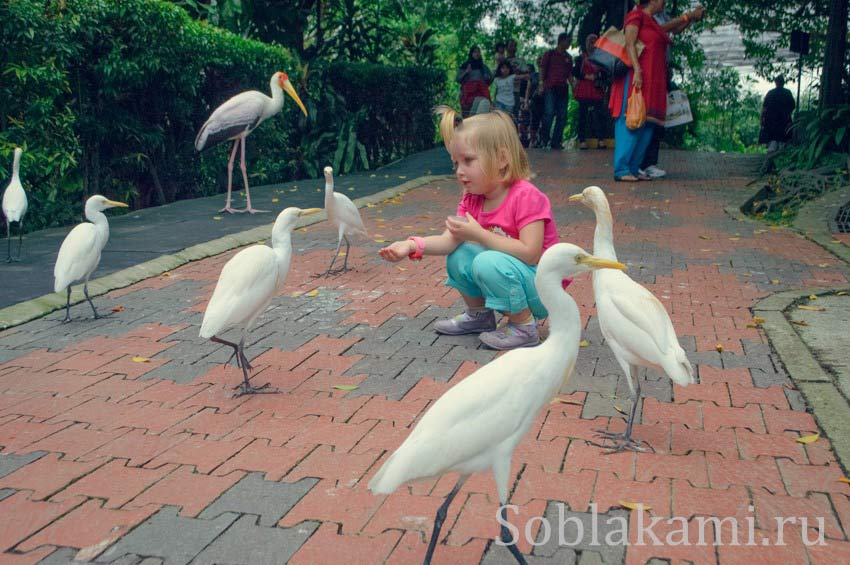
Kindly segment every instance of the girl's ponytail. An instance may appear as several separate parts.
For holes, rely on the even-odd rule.
[[[440,116],[441,116],[439,127],[440,133],[446,148],[448,151],[456,128],[462,121],[462,120],[455,110],[448,106],[444,105],[441,105],[434,108],[434,114]]]

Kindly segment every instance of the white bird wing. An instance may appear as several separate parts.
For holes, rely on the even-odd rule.
[[[195,142],[196,149],[201,150],[233,137],[247,130],[253,130],[261,123],[268,98],[263,94],[257,91],[246,91],[231,98],[218,107],[202,127]]]
[[[651,292],[622,273],[616,273],[623,276],[610,277],[606,282],[604,297],[600,306],[600,320],[603,316],[609,319],[608,329],[617,335],[621,344],[638,353],[651,341],[662,356],[669,354],[674,343],[678,345],[672,323],[665,308]],[[628,327],[615,322],[617,315],[634,325],[644,335],[634,335],[624,339],[629,333]],[[657,363],[657,356],[642,356],[646,359]],[[613,308],[607,308],[606,299]]]
[[[14,178],[3,193],[2,206],[3,213],[9,223],[10,221],[19,222],[26,213],[28,205],[26,194],[18,178]]]
[[[529,411],[535,407],[521,391],[524,376],[536,365],[529,357],[533,350],[515,350],[489,363],[453,387],[435,402],[422,418],[410,435],[385,464],[368,486],[376,492],[390,492],[404,482],[438,475],[485,454],[519,432],[524,422],[528,421]]]
[[[55,280],[54,287],[55,292],[60,292],[76,281],[82,280],[91,274],[96,268],[99,262],[102,250],[97,244],[97,229],[93,224],[87,222],[76,225],[62,242],[54,269],[54,276]]]
[[[200,332],[201,337],[208,338],[235,327],[243,327],[262,312],[274,296],[277,288],[278,269],[274,250],[261,244],[243,250],[238,253],[225,264],[205,313]]]
[[[346,196],[342,194],[334,192],[334,213],[338,222],[346,226],[346,233],[353,234],[359,233],[364,236],[368,236],[364,223],[355,204]]]

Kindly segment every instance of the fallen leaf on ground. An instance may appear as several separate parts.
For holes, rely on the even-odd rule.
[[[349,186],[348,191],[354,191],[355,189],[354,187],[350,187]]]
[[[407,269],[407,268],[399,266],[395,268],[399,269],[398,270],[402,271],[406,271]]]
[[[729,237],[728,239],[731,241],[738,241],[742,238],[738,237]]]
[[[715,350],[719,352],[723,352],[724,348],[723,345],[718,343],[718,344],[715,345]]]
[[[836,293],[837,296],[844,296],[848,294],[846,291],[841,291]]]
[[[279,202],[279,199],[277,198],[272,198],[271,202],[275,203]]]
[[[147,363],[151,360],[149,358],[138,356],[132,358],[132,361],[140,363]]]
[[[379,243],[385,243],[388,241],[385,239],[375,239],[374,242]]]
[[[763,317],[755,316],[752,321],[756,324],[762,324],[766,321],[765,320]]]
[[[620,407],[616,405],[613,406],[616,411],[624,415],[627,415],[627,412],[623,409]]]
[[[125,310],[126,309],[122,306],[116,306],[111,309],[112,312],[121,312]]]
[[[581,340],[580,342],[580,346],[582,347],[586,347],[590,345],[590,342],[587,340]]]
[[[825,308],[821,307],[803,305],[799,305],[798,308],[801,309],[809,311],[825,311]]]
[[[825,268],[829,266],[829,264],[827,263],[822,263],[818,265],[821,268]]]
[[[818,440],[820,436],[819,433],[815,433],[815,434],[798,438],[797,437],[796,442],[804,444],[809,444],[814,442]]]
[[[571,405],[582,406],[584,405],[580,402],[565,399],[558,397],[554,397],[550,403],[551,404],[566,404]]]
[[[355,390],[360,387],[356,385],[334,385],[333,388],[335,389],[348,391]]]
[[[703,235],[699,235],[699,238],[705,240],[707,240],[711,239],[710,236]]]
[[[220,216],[213,216],[213,220],[220,220],[223,218]]]
[[[772,284],[776,285],[780,283],[779,279],[772,279]]]
[[[619,501],[619,506],[632,510],[639,510],[648,511],[653,507],[639,503],[635,503],[624,501]]]
[[[802,326],[808,326],[810,325],[806,322],[801,320],[792,320],[791,323],[795,325]]]
[[[320,292],[316,289],[313,290],[308,292],[305,295],[309,297],[314,297],[318,295],[319,293]]]
[[[809,298],[809,300],[817,300],[818,297],[815,295],[810,295]]]

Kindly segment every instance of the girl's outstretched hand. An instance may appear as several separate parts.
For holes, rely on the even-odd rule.
[[[477,221],[468,211],[463,219],[457,216],[452,216],[448,217],[445,224],[447,229],[455,239],[463,241],[470,241],[474,242],[478,240],[483,229]]]
[[[397,241],[379,250],[379,255],[385,260],[394,263],[406,258],[412,253],[416,251],[416,247],[414,242],[410,240],[404,240],[400,241]]]

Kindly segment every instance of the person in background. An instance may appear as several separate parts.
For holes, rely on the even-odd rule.
[[[669,34],[684,31],[692,22],[701,20],[705,13],[701,5],[692,11],[669,21],[662,27],[652,16],[664,10],[665,0],[640,0],[636,8],[627,14],[624,24],[626,48],[633,66],[625,75],[614,80],[608,105],[615,123],[614,175],[615,181],[626,181],[651,180],[649,176],[640,173],[639,169],[653,134],[655,123],[663,126],[666,115],[667,83],[667,47],[672,43]],[[640,89],[645,102],[647,123],[633,131],[626,127],[626,107],[628,99],[635,89]],[[638,57],[636,44],[639,39],[644,45],[642,53]]]
[[[540,84],[538,88],[544,99],[544,113],[540,138],[541,146],[549,145],[552,149],[559,150],[563,148],[562,144],[563,132],[566,122],[566,117],[569,100],[569,82],[572,78],[573,64],[572,56],[566,51],[569,46],[571,38],[570,33],[562,33],[558,36],[556,48],[547,51],[543,56],[540,66]]]
[[[494,68],[498,69],[500,63],[505,60],[506,56],[506,46],[504,42],[499,42],[495,44],[495,54],[494,58],[495,60],[495,64]]]
[[[533,64],[528,64],[528,78],[525,82],[525,86],[522,97],[520,101],[520,108],[518,113],[517,126],[519,136],[523,147],[527,148],[531,146],[535,139],[536,132],[532,103],[532,96],[536,94],[539,80],[539,74],[537,73]]]
[[[587,139],[599,140],[596,146],[600,148],[606,148],[605,140],[605,122],[608,117],[608,111],[604,104],[605,90],[598,84],[601,77],[601,69],[588,59],[595,48],[594,44],[599,37],[595,34],[590,34],[586,38],[582,52],[577,60],[574,75],[577,78],[573,93],[579,105],[577,131],[580,149],[584,150],[588,149]]]
[[[515,103],[514,92],[514,88],[515,82],[522,76],[524,79],[528,75],[519,75],[513,74],[510,64],[506,61],[502,61],[497,70],[497,75],[493,82],[494,86],[494,96],[496,108],[505,112],[513,116]]]
[[[528,101],[530,113],[529,138],[530,146],[536,148],[540,147],[540,132],[542,128],[542,124],[544,111],[544,99],[539,87],[540,83],[540,76],[539,71],[542,60],[542,56],[537,58],[537,72],[534,72],[527,91],[525,97]]]
[[[767,144],[767,151],[771,153],[781,149],[790,139],[791,135],[790,130],[792,122],[791,118],[796,105],[792,93],[784,87],[785,81],[783,76],[779,75],[775,79],[776,88],[769,90],[764,99],[761,114],[761,126],[758,143]]]
[[[493,79],[492,71],[483,62],[479,46],[474,46],[470,49],[467,60],[461,66],[457,74],[456,80],[461,86],[461,96],[460,103],[463,116],[469,115],[476,98],[485,98],[489,103],[491,99],[489,86]]]

